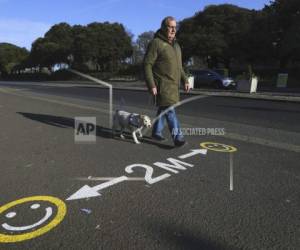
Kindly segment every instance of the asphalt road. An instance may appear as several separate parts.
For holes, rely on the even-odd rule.
[[[125,140],[110,138],[107,90],[94,87],[55,86],[47,84],[0,83],[0,118],[1,124],[0,137],[1,167],[0,184],[0,249],[192,249],[300,249],[300,225],[300,171],[299,166],[300,154],[300,104],[296,103],[243,99],[239,98],[199,96],[198,100],[186,103],[176,109],[183,128],[187,131],[191,128],[207,129],[220,128],[226,134],[186,135],[187,145],[181,148],[174,148],[168,130],[164,131],[169,140],[160,144],[150,139],[148,130],[140,145],[135,145],[129,135]],[[114,107],[155,117],[155,110],[147,93],[140,91],[116,90],[114,94]],[[93,144],[74,143],[74,118],[81,116],[97,117],[97,141]],[[231,148],[218,146],[205,150],[205,141],[233,146],[238,150],[232,153],[213,151]],[[184,95],[182,99],[188,100],[191,96]]]

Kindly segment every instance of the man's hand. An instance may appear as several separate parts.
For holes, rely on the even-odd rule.
[[[190,88],[189,84],[187,81],[184,86],[184,88],[185,92],[189,92]]]
[[[157,94],[157,88],[155,87],[154,86],[151,90],[151,94],[154,96],[158,95]]]

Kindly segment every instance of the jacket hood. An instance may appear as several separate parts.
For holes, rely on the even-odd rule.
[[[168,39],[165,33],[162,29],[158,29],[160,30],[157,30],[154,36],[154,38],[159,38],[163,40],[164,41],[169,43]],[[174,38],[173,43],[173,45],[176,41],[176,38]]]

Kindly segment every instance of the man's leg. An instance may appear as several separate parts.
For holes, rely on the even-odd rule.
[[[162,134],[162,132],[164,128],[164,123],[165,115],[163,115],[157,119],[153,126],[152,133],[152,135],[154,138],[164,140],[164,138]],[[157,111],[157,118],[165,108],[163,107],[159,107]]]
[[[184,138],[181,131],[179,122],[177,118],[176,113],[174,108],[172,108],[166,113],[166,117],[169,129],[172,136],[174,142],[176,146],[181,146],[185,143]]]

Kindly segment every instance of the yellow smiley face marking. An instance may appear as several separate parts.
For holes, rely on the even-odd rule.
[[[33,196],[24,198],[8,203],[0,207],[0,216],[5,213],[5,216],[8,220],[17,216],[17,213],[13,211],[7,211],[16,206],[29,202],[36,202],[29,208],[34,210],[40,208],[40,202],[47,202],[52,204],[49,206],[45,209],[45,216],[35,223],[31,225],[21,226],[15,226],[11,225],[7,222],[0,225],[4,229],[10,233],[10,234],[4,234],[0,233],[0,243],[9,243],[22,241],[34,238],[44,234],[52,229],[58,225],[63,219],[66,213],[66,207],[65,203],[61,200],[57,198],[49,196]],[[53,210],[54,206],[56,208],[57,212],[51,221],[47,222],[53,214]],[[12,232],[22,232],[27,230],[35,230],[33,231],[29,232],[20,234],[11,234]],[[40,227],[37,230],[33,229],[36,227]],[[38,226],[44,225],[44,223],[48,223],[41,227]]]
[[[233,146],[228,145],[214,142],[204,142],[200,144],[201,147],[209,150],[220,152],[236,152],[237,150],[238,149]]]

